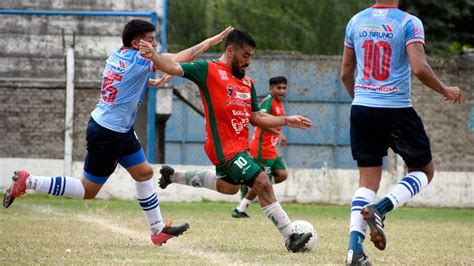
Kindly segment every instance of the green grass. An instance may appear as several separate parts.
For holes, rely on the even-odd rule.
[[[309,265],[320,264],[342,264],[347,247],[349,206],[301,204],[282,204],[292,220],[304,219],[316,225],[320,241],[311,253],[293,254],[286,251],[281,236],[255,203],[248,210],[251,219],[240,220],[231,218],[230,214],[235,204],[209,201],[182,203],[161,202],[161,209],[165,220],[173,220],[176,224],[187,220],[192,228],[186,233],[161,247],[153,246],[149,240],[149,235],[144,216],[136,201],[104,200],[82,201],[38,195],[30,195],[16,200],[10,209],[0,209],[0,256],[2,264],[162,264],[170,265],[249,264]],[[400,208],[388,216],[386,222],[387,250],[377,251],[368,240],[365,245],[365,250],[373,264],[443,264],[474,265],[474,209],[465,209]]]

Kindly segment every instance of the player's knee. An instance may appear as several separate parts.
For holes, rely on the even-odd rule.
[[[240,187],[237,185],[233,185],[219,179],[218,178],[216,185],[217,191],[221,193],[229,195],[233,195],[237,193],[238,192]]]
[[[154,173],[154,170],[153,169],[149,164],[148,167],[144,170],[143,174],[143,178],[147,179],[147,180],[153,177]]]
[[[434,177],[434,170],[432,166],[430,170],[429,168],[425,173],[427,177],[428,181],[428,183],[430,183]]]
[[[225,194],[232,195],[234,195],[239,192],[239,186],[233,186],[235,187],[231,187],[227,188]]]
[[[409,167],[409,172],[416,171],[420,171],[424,173],[426,176],[429,184],[431,182],[434,176],[434,166],[432,161],[423,167],[419,168],[417,168]]]
[[[276,184],[280,183],[286,180],[288,176],[288,175],[287,171],[279,171],[277,174],[276,172],[274,176],[275,182]]]
[[[260,193],[260,191],[267,191],[270,189],[271,189],[272,184],[271,184],[267,175],[265,173],[264,175],[260,175],[256,178],[253,184],[253,187],[251,187],[257,191],[257,193]],[[263,177],[261,176],[265,176]]]
[[[149,165],[147,165],[143,167],[137,173],[134,177],[135,180],[143,182],[144,181],[146,181],[152,178],[154,174],[153,168]]]

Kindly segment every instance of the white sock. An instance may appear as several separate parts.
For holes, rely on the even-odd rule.
[[[397,208],[398,206],[402,205],[412,198],[422,190],[428,185],[428,179],[425,173],[420,171],[415,171],[407,174],[392,190],[386,197],[390,199],[393,205],[393,210]]]
[[[237,206],[237,210],[241,212],[245,212],[248,207],[252,202],[252,200],[248,200],[248,199],[244,197],[241,201],[238,207]]]
[[[79,179],[70,177],[62,176],[51,177],[37,176],[29,175],[26,181],[26,189],[32,189],[37,192],[41,192],[57,196],[64,196],[79,199],[84,199],[85,191],[84,187],[82,183]]]
[[[355,231],[359,232],[365,236],[366,234],[367,224],[360,213],[361,209],[365,206],[374,202],[376,193],[369,189],[364,187],[360,187],[355,191],[352,201],[351,213],[350,222],[350,232]]]
[[[262,208],[262,210],[266,216],[270,219],[280,232],[283,236],[285,240],[289,238],[293,233],[293,229],[290,225],[291,222],[287,214],[282,208],[279,202],[275,202]]]
[[[149,180],[141,182],[135,182],[136,194],[137,199],[145,215],[151,230],[152,234],[157,234],[163,229],[165,225],[164,225],[160,209],[159,202],[155,189],[153,185],[153,179],[149,179]]]
[[[204,187],[212,190],[217,191],[217,177],[215,171],[205,170],[191,170],[193,171],[179,172],[175,171],[170,177],[172,183],[177,183],[195,187]]]

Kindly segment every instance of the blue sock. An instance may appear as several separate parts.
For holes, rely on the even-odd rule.
[[[382,215],[384,215],[392,210],[393,210],[394,206],[392,202],[388,197],[384,197],[384,198],[378,201],[375,205],[375,206],[379,211]]]
[[[365,238],[365,236],[361,233],[357,231],[351,231],[350,233],[349,248],[347,248],[354,251],[354,254],[359,254],[363,253],[363,248],[362,244]]]

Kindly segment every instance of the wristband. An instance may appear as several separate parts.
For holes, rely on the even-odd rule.
[[[284,125],[286,126],[287,124],[287,116],[284,117],[285,121]]]

